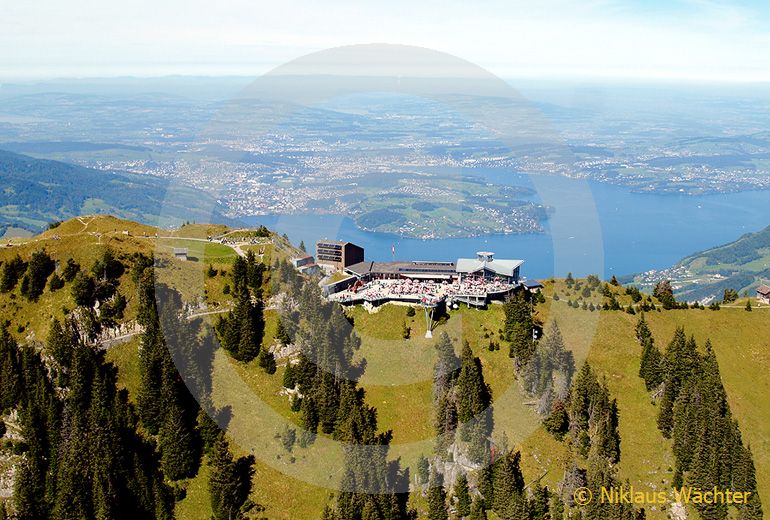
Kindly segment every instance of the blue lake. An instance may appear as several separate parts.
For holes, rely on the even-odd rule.
[[[263,224],[281,233],[286,233],[294,244],[304,241],[310,251],[319,238],[334,238],[353,242],[364,247],[367,260],[393,260],[391,247],[395,245],[396,259],[435,260],[451,261],[461,257],[472,257],[477,250],[491,250],[501,258],[525,259],[522,275],[531,278],[542,278],[554,275],[563,277],[569,270],[577,275],[600,273],[606,277],[664,268],[695,252],[732,241],[747,232],[760,230],[770,224],[770,191],[759,191],[695,196],[662,194],[632,193],[625,187],[555,176],[530,176],[499,171],[463,170],[464,174],[481,175],[490,182],[532,187],[538,194],[532,198],[554,208],[545,233],[504,235],[432,240],[421,240],[359,230],[352,219],[339,215],[274,215],[247,218],[246,222]]]

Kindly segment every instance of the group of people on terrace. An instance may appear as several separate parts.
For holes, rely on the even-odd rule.
[[[412,301],[426,304],[433,304],[445,298],[453,298],[466,296],[477,297],[485,297],[492,294],[510,291],[515,285],[502,280],[468,276],[459,281],[436,281],[405,278],[399,279],[381,279],[373,280],[361,285],[357,284],[348,289],[332,295],[331,299],[342,303],[360,301],[378,302],[385,300],[393,300]]]

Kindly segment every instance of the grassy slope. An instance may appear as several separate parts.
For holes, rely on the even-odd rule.
[[[759,492],[765,504],[770,503],[770,404],[767,399],[770,389],[766,374],[770,361],[770,348],[766,339],[770,334],[770,307],[755,308],[753,312],[746,312],[741,305],[716,311],[704,310],[679,310],[647,313],[647,319],[660,348],[665,348],[677,326],[684,326],[688,334],[694,334],[700,347],[710,338],[718,357],[723,380],[734,415],[740,425],[744,438],[752,447],[756,466]],[[620,476],[641,487],[670,486],[670,467],[674,465],[670,442],[663,439],[656,429],[657,408],[652,405],[638,373],[640,348],[634,339],[634,327],[639,317],[620,312],[601,312],[594,335],[574,325],[581,314],[588,313],[567,307],[562,301],[551,304],[550,315],[564,315],[558,319],[567,345],[582,351],[590,337],[591,346],[586,358],[598,372],[604,375],[611,392],[618,399],[620,414],[621,451]],[[549,285],[546,290],[549,295],[553,287]]]
[[[155,228],[111,217],[83,217],[65,222],[56,228],[29,239],[16,239],[0,242],[3,246],[8,243],[15,244],[11,247],[0,247],[0,261],[6,261],[18,254],[26,261],[34,251],[44,248],[62,267],[68,258],[72,258],[87,270],[108,247],[117,252],[129,254],[136,252],[151,253],[153,249],[152,241],[141,236],[145,233],[155,233]],[[27,329],[18,333],[15,325],[11,330],[21,340],[44,339],[51,319],[64,317],[63,308],[73,309],[75,305],[70,295],[70,288],[68,283],[63,289],[52,293],[47,289],[37,302],[31,303],[20,295],[18,285],[12,293],[0,294],[0,306],[5,318],[10,320],[16,325],[24,325]],[[131,296],[135,291],[131,278],[126,274],[121,280],[121,293]],[[132,317],[135,307],[135,303],[130,298],[126,314]]]
[[[560,282],[556,284],[561,298],[537,309],[543,321],[556,319],[579,364],[586,357],[606,381],[619,403],[622,444],[621,477],[640,487],[667,486],[673,461],[669,443],[659,435],[655,424],[656,412],[638,375],[639,349],[632,332],[638,317],[621,312],[591,312],[569,308],[564,300],[578,298]],[[368,367],[362,383],[367,392],[367,400],[378,409],[381,428],[394,430],[393,456],[402,456],[404,465],[410,465],[420,453],[429,453],[432,446],[431,371],[434,358],[433,341],[424,339],[424,316],[406,317],[406,307],[386,306],[379,313],[369,314],[357,307],[350,312],[364,341],[358,356],[367,358]],[[648,319],[659,346],[664,347],[678,325],[683,325],[703,345],[707,336],[712,339],[735,417],[753,450],[760,493],[766,504],[770,504],[770,402],[770,385],[765,376],[770,360],[770,307],[756,308],[750,314],[740,305],[719,311],[683,310],[648,313]],[[511,443],[522,448],[525,477],[529,480],[545,473],[544,481],[552,485],[561,479],[566,448],[536,427],[537,419],[518,395],[505,343],[498,352],[486,349],[490,340],[497,341],[503,309],[493,305],[487,312],[462,308],[435,329],[434,336],[446,329],[455,340],[467,339],[480,359],[497,404],[495,418],[498,429],[506,431]],[[257,463],[253,499],[268,508],[263,514],[270,518],[313,518],[330,499],[330,489],[306,483],[302,471],[316,464],[312,452],[295,447],[293,464],[274,438],[276,430],[246,406],[233,426],[234,434],[247,437],[262,428],[254,443],[242,442],[246,449],[268,449],[282,458]],[[141,234],[153,235],[156,229],[106,217],[70,221],[22,246],[0,249],[0,260],[20,252],[24,257],[43,244],[59,261],[73,255],[82,265],[89,266],[105,243],[122,251],[156,251],[155,243]],[[218,355],[214,397],[241,407],[257,398],[280,417],[297,420],[281,390],[282,366],[274,376],[267,376],[255,364],[241,365]],[[38,318],[60,314],[60,306],[71,304],[67,287],[62,292],[46,293],[34,307],[21,299],[15,302],[7,295],[0,295],[0,304],[12,321],[31,321],[30,328],[38,339],[44,337],[50,320]],[[178,504],[178,518],[208,518],[207,474],[205,469],[188,483],[188,496]],[[137,386],[136,339],[111,349],[107,355],[119,368],[119,384],[133,394]],[[205,260],[212,260],[216,268],[226,269],[232,260],[209,244],[197,243]],[[206,262],[180,262],[174,273],[199,278]],[[226,301],[220,290],[226,279],[218,277],[206,281],[210,298]],[[268,311],[266,343],[270,342],[275,327],[274,314]],[[412,328],[412,338],[404,342],[401,338],[402,319]],[[279,243],[275,249],[285,255],[291,252],[287,244]],[[332,467],[339,467],[338,454],[328,452]],[[554,284],[547,283],[546,295],[554,294]],[[423,499],[414,496],[414,503],[423,509]],[[130,281],[124,280],[122,290],[130,291]],[[187,237],[209,231],[201,228]],[[65,239],[51,240],[56,233]],[[663,517],[649,510],[650,517]],[[121,234],[126,227],[131,236]]]
[[[592,312],[574,309],[565,304],[565,295],[576,298],[560,281],[557,290],[563,299],[538,308],[539,315],[546,323],[557,320],[567,345],[574,352],[578,365],[587,359],[607,383],[620,408],[620,433],[623,440],[620,477],[643,489],[666,488],[670,483],[673,460],[670,441],[663,439],[656,427],[657,408],[653,406],[638,373],[640,349],[634,337],[634,327],[639,317],[621,312]],[[746,441],[753,447],[760,492],[766,503],[770,503],[770,459],[768,447],[770,436],[770,406],[765,398],[770,392],[770,385],[764,377],[770,354],[766,339],[770,333],[770,310],[766,307],[748,313],[741,307],[732,307],[716,312],[708,310],[681,310],[648,313],[648,318],[659,345],[664,348],[677,326],[683,325],[703,345],[709,336],[719,357],[724,381],[735,417],[740,423]],[[430,370],[433,360],[432,343],[422,338],[425,322],[420,314],[409,320],[403,307],[387,306],[377,314],[369,314],[359,308],[350,311],[363,341],[362,355],[370,363],[362,381],[370,403],[378,408],[381,427],[394,429],[394,453],[403,455],[405,463],[413,462],[413,444],[432,435]],[[512,443],[522,448],[525,477],[530,480],[545,473],[544,482],[554,484],[561,479],[566,452],[564,447],[532,424],[537,420],[518,395],[505,345],[500,351],[488,352],[486,333],[494,340],[502,315],[501,307],[493,306],[487,312],[464,309],[454,312],[446,323],[438,326],[434,335],[446,329],[455,340],[461,336],[469,341],[482,362],[486,379],[498,404],[503,400],[505,411],[495,410],[496,436],[503,429]],[[400,339],[402,319],[413,328],[413,338],[405,342]],[[651,517],[666,518],[661,512],[649,511]],[[547,284],[546,295],[554,292],[554,284]],[[626,306],[630,301],[624,296],[618,299]]]
[[[567,344],[574,352],[578,365],[586,358],[607,383],[619,403],[622,446],[620,477],[643,489],[669,487],[673,462],[669,441],[664,440],[656,428],[656,411],[638,375],[639,351],[633,332],[638,317],[621,312],[591,312],[569,308],[564,301],[566,289],[560,281],[558,290],[563,299],[538,308],[543,321],[557,320]],[[364,344],[357,356],[366,358],[369,366],[361,382],[367,392],[367,401],[377,407],[381,429],[394,429],[392,457],[401,456],[403,465],[411,465],[420,453],[430,454],[433,445],[430,372],[433,360],[433,341],[424,339],[424,318],[418,313],[413,319],[406,316],[406,307],[391,305],[372,315],[357,307],[350,311]],[[660,346],[664,347],[678,325],[683,325],[702,345],[709,336],[717,353],[733,411],[754,451],[760,494],[770,504],[770,459],[768,447],[770,407],[765,398],[770,389],[763,377],[770,353],[763,339],[770,335],[770,309],[764,308],[748,313],[738,306],[717,311],[683,310],[648,313],[648,320]],[[554,485],[562,478],[567,449],[537,426],[537,418],[518,396],[505,344],[498,352],[486,349],[490,339],[496,340],[503,309],[495,305],[485,312],[462,308],[435,329],[434,336],[446,329],[454,339],[466,338],[482,361],[485,375],[500,409],[495,409],[496,435],[505,430],[511,444],[523,450],[522,465],[527,481],[544,475],[543,482]],[[266,513],[269,518],[311,518],[329,497],[329,488],[317,487],[292,477],[259,463],[259,474],[270,475],[270,486],[255,484],[255,495],[261,503],[272,505]],[[237,366],[238,373],[260,398],[283,417],[295,420],[285,396],[279,396],[282,368],[275,376],[266,376],[254,366]],[[306,501],[289,501],[284,493],[285,489],[301,489]],[[402,319],[412,328],[412,338],[404,342],[400,337]],[[412,502],[424,511],[424,498],[413,495]],[[665,513],[648,509],[649,518],[665,518]],[[548,283],[545,293],[552,294],[554,286]],[[299,460],[305,451],[294,449]]]
[[[205,294],[209,307],[215,307],[229,303],[230,299],[221,293],[228,280],[222,275],[229,270],[237,254],[231,246],[193,240],[161,237],[178,233],[194,238],[210,229],[220,231],[222,226],[185,226],[179,231],[159,229],[109,216],[86,216],[69,220],[55,228],[28,239],[0,240],[0,262],[6,261],[18,254],[26,261],[35,250],[45,249],[62,267],[68,258],[73,258],[86,271],[108,247],[120,256],[126,256],[136,253],[151,254],[168,261],[167,267],[155,271],[159,280],[175,287],[188,302]],[[47,289],[37,302],[31,303],[20,295],[18,286],[8,294],[0,294],[0,310],[14,325],[12,332],[21,340],[44,340],[51,319],[64,317],[64,310],[76,307],[70,295],[70,287],[68,283],[63,289],[52,293]],[[120,290],[128,299],[127,318],[131,319],[135,312],[135,287],[127,271],[120,281]],[[186,247],[191,261],[184,262],[173,258],[173,249],[177,247]],[[213,278],[205,278],[205,271],[210,264],[221,274]],[[26,328],[19,333],[16,325],[22,325]]]
[[[140,379],[138,350],[140,343],[140,337],[136,336],[127,342],[112,347],[107,351],[105,356],[107,361],[118,367],[118,387],[128,390],[131,400],[135,397],[140,385]]]
[[[228,271],[236,254],[232,247],[192,240],[156,239],[154,235],[198,238],[227,231],[221,226],[187,225],[178,230],[164,230],[108,216],[88,216],[70,220],[35,237],[0,241],[0,261],[8,260],[19,253],[26,261],[33,251],[43,248],[56,260],[62,263],[72,256],[86,271],[108,246],[118,254],[146,253],[169,260],[169,268],[157,271],[159,278],[180,290],[187,299],[200,295],[204,283],[209,306],[229,304],[230,298],[222,294],[222,289],[229,279],[222,276],[204,279],[204,272],[210,263],[219,271]],[[252,498],[255,502],[269,505],[265,514],[271,518],[296,518],[293,513],[305,511],[300,517],[311,518],[321,509],[327,498],[326,493],[309,487],[303,490],[300,482],[287,478],[265,464],[258,463],[256,467],[254,492]],[[64,318],[63,307],[74,308],[68,284],[61,290],[51,293],[47,290],[36,303],[29,302],[20,296],[18,287],[9,294],[0,294],[0,309],[12,323],[27,325],[23,332],[12,331],[21,341],[45,339],[52,318]],[[138,354],[139,338],[135,337],[108,350],[106,358],[118,367],[118,384],[129,391],[130,399],[134,398],[139,385]],[[185,519],[209,519],[211,514],[207,489],[208,469],[204,464],[198,476],[185,483],[188,496],[177,504],[177,517]],[[283,369],[270,378],[253,364],[236,367],[238,371],[269,395],[280,388]],[[127,273],[121,280],[120,290],[129,297],[127,319],[133,317],[135,310],[133,298],[136,289]],[[296,254],[294,249],[280,237],[275,237],[275,256],[281,258]],[[189,255],[200,260],[183,262],[172,259],[173,247],[189,247]],[[268,311],[266,343],[271,341],[276,328],[274,312]],[[275,395],[269,405],[279,408],[283,404],[286,416],[291,416],[286,398]],[[275,505],[289,503],[288,509]]]
[[[675,311],[650,316],[650,325],[659,343],[668,341],[677,326],[683,325],[688,334],[694,334],[701,348],[710,337],[719,362],[722,379],[727,391],[732,411],[740,425],[745,442],[751,445],[757,472],[758,488],[766,508],[770,506],[770,402],[767,397],[770,393],[770,382],[767,378],[767,372],[770,365],[770,346],[767,339],[770,335],[770,308],[764,307],[748,312],[738,306],[715,311]]]

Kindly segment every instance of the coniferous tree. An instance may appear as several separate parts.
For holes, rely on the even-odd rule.
[[[448,520],[448,515],[446,501],[446,493],[443,486],[443,479],[440,473],[433,472],[430,479],[430,485],[427,496],[428,508],[428,520]]]
[[[564,520],[565,505],[559,494],[553,494],[552,504],[550,508],[551,510],[551,520]]]
[[[63,324],[56,319],[54,319],[49,330],[46,342],[46,350],[60,370],[59,377],[60,384],[66,384],[67,378],[67,374],[71,365],[73,350],[73,346],[77,340],[77,327],[73,321],[69,320]]]
[[[642,350],[639,374],[644,380],[648,391],[656,388],[663,382],[664,376],[664,370],[662,356],[655,344],[652,336],[644,321],[644,315],[640,321],[642,328],[637,328],[637,335],[642,345]]]
[[[54,272],[51,276],[48,286],[50,291],[54,292],[64,287],[64,281],[58,274]]]
[[[663,280],[657,283],[653,291],[653,296],[658,299],[665,310],[677,308],[677,303],[673,293],[673,289],[669,280]]]
[[[454,492],[454,496],[457,500],[456,505],[456,510],[459,517],[465,517],[471,514],[471,498],[469,492],[468,481],[465,473],[461,473],[456,480],[453,492]]]
[[[736,466],[733,470],[733,489],[750,493],[745,504],[739,508],[738,518],[741,520],[758,520],[764,517],[761,503],[757,489],[755,467],[750,447],[740,449]]]
[[[285,388],[294,389],[296,383],[293,366],[290,360],[287,362],[283,377],[282,384]]]
[[[460,431],[462,440],[469,441],[468,457],[475,462],[481,462],[485,459],[487,441],[492,429],[491,398],[490,391],[484,380],[481,364],[479,359],[473,355],[470,345],[465,341],[461,357],[461,367],[454,392],[457,409],[457,419],[460,424]]]
[[[52,518],[119,518],[140,517],[171,518],[170,495],[154,459],[151,447],[136,432],[126,393],[117,391],[114,369],[103,362],[103,354],[82,343],[79,334],[61,334],[57,341],[70,340],[71,360],[68,369],[68,392],[60,397],[51,389],[44,412],[32,406],[25,412],[35,425],[50,425],[44,430],[37,426],[24,435],[34,441],[35,451],[45,455],[32,457],[46,466],[49,478],[44,495]],[[63,409],[60,420],[56,411],[58,398],[63,399]],[[40,403],[46,402],[45,393],[38,392],[33,402]],[[28,363],[35,364],[34,358],[29,358]],[[63,328],[73,327],[71,322]]]
[[[474,356],[470,346],[466,340],[463,345],[461,357],[461,368],[456,384],[458,419],[462,423],[467,423],[486,410],[490,403],[490,393],[483,376],[480,360]]]
[[[268,350],[264,348],[261,349],[257,358],[259,366],[263,369],[266,373],[271,375],[275,373],[277,369],[275,358],[273,353]]]
[[[93,307],[96,300],[96,284],[94,278],[90,275],[79,271],[72,283],[71,292],[73,299],[77,305],[88,307]]]
[[[281,345],[287,345],[291,343],[291,339],[288,334],[286,330],[280,317],[279,317],[277,321],[277,327],[275,336]]]
[[[494,470],[495,464],[499,459],[491,460],[491,463],[483,466],[477,473],[477,487],[483,498],[482,504],[485,509],[491,509],[494,504],[494,495],[495,491],[494,482]]]
[[[434,367],[433,380],[433,388],[434,400],[448,392],[454,385],[459,372],[460,360],[456,355],[451,340],[446,332],[443,331],[434,347],[437,353],[437,360]]]
[[[471,512],[469,516],[469,520],[487,520],[487,516],[486,511],[484,507],[484,500],[477,496],[475,496],[471,508]]]
[[[504,333],[504,337],[510,344],[510,349],[509,353],[510,357],[515,358],[518,365],[521,366],[527,363],[534,348],[533,334],[534,324],[532,305],[527,299],[523,291],[516,293],[504,303],[504,308],[505,316]]]
[[[425,456],[421,455],[420,456],[417,463],[416,475],[418,484],[423,485],[429,483],[429,461]]]
[[[447,333],[443,332],[436,343],[437,359],[434,369],[433,378],[433,401],[435,426],[437,437],[437,453],[443,455],[447,447],[454,442],[454,435],[458,422],[456,397],[454,389],[459,373],[460,361],[455,354],[453,345]]]
[[[153,287],[140,287],[140,318],[145,328],[141,363],[154,367],[159,391],[155,418],[160,422],[159,447],[162,455],[158,461],[154,448],[136,430],[136,420],[126,392],[117,389],[115,368],[104,362],[104,353],[85,344],[86,332],[77,329],[78,321],[53,322],[46,345],[46,362],[32,349],[18,348],[4,330],[0,334],[0,396],[9,407],[19,407],[19,421],[26,444],[25,465],[17,480],[17,500],[25,518],[171,518],[173,507],[170,491],[165,484],[160,464],[167,469],[169,478],[178,478],[174,473],[183,465],[197,464],[197,455],[187,456],[182,450],[191,447],[191,430],[180,426],[190,424],[189,416],[198,412],[187,408],[189,400],[178,394],[181,387],[169,353],[163,344],[153,300]],[[115,275],[114,263],[107,255],[98,271],[108,278]],[[137,400],[143,416],[147,416],[147,398]],[[10,392],[4,387],[13,381],[17,392]]]
[[[332,507],[327,504],[324,508],[321,515],[321,520],[337,520],[337,516]]]
[[[0,411],[6,413],[17,405],[22,396],[20,359],[18,349],[16,342],[10,334],[4,324],[0,324]]]
[[[44,500],[40,499],[45,496],[44,476],[39,473],[38,463],[34,460],[30,458],[25,458],[19,466],[14,485],[14,507],[19,518],[40,519],[49,517],[49,512]]]
[[[687,339],[683,328],[678,328],[673,338],[667,347],[663,361],[664,383],[664,391],[660,406],[658,418],[658,426],[665,437],[670,438],[673,424],[673,407],[680,390],[686,380],[697,371],[699,360],[694,339]]]
[[[0,272],[0,292],[6,293],[9,292],[15,288],[19,280],[27,269],[27,265],[18,254],[13,258],[3,263]]]
[[[738,299],[739,295],[737,291],[734,289],[730,288],[726,288],[724,291],[723,296],[723,303],[730,303],[734,302]]]
[[[617,430],[618,420],[618,412],[615,400],[610,399],[607,387],[599,382],[590,366],[586,362],[576,377],[572,387],[569,412],[570,422],[570,428],[575,445],[582,456],[587,456],[590,448],[595,447],[601,450],[601,455],[613,463],[619,461],[620,451],[620,438]]]
[[[247,288],[248,270],[248,265],[246,259],[238,255],[234,260],[231,274],[234,292],[237,293],[241,290]]]
[[[161,467],[166,477],[173,481],[194,476],[198,468],[198,461],[200,456],[196,449],[197,443],[192,428],[185,419],[183,411],[179,405],[172,401],[166,407],[164,419],[158,433],[158,448],[160,452]]]
[[[265,265],[257,259],[255,253],[252,251],[247,251],[246,260],[247,267],[246,271],[247,279],[246,281],[248,286],[256,292],[261,293],[265,269]]]
[[[229,448],[229,444],[222,433],[214,446],[210,457],[211,475],[209,481],[209,491],[213,516],[214,520],[231,520],[240,518],[241,508],[248,497],[251,487],[251,477],[253,473],[253,457],[245,457],[235,460]]]
[[[144,426],[153,434],[157,433],[162,423],[163,415],[163,400],[162,396],[163,376],[163,353],[165,349],[159,324],[154,323],[141,334],[141,346],[139,358],[140,386],[137,395],[137,410]]]
[[[225,316],[221,316],[216,328],[221,345],[226,350],[237,360],[247,362],[252,360],[260,354],[260,346],[264,329],[264,320],[262,310],[262,305],[258,291],[254,302],[246,282],[246,266],[244,265],[243,279],[236,285],[235,292],[236,303],[234,309]]]
[[[353,364],[353,355],[361,343],[338,305],[324,299],[315,283],[305,281],[286,261],[278,261],[272,272],[271,288],[275,292],[285,292],[296,301],[296,308],[283,310],[281,323],[298,350],[291,372],[295,385],[302,397],[300,404],[300,419],[305,430],[298,440],[302,447],[312,442],[319,429],[321,434],[329,435],[345,445],[344,467],[341,489],[334,508],[326,515],[342,520],[360,520],[365,517],[392,520],[408,517],[407,508],[408,494],[395,491],[408,487],[408,474],[401,470],[397,461],[388,461],[388,450],[392,432],[378,433],[376,410],[366,405],[364,393],[356,383],[362,367]]]
[[[492,508],[499,517],[504,518],[518,517],[517,512],[526,509],[526,497],[524,493],[524,481],[520,466],[520,452],[507,451],[494,464],[493,473],[494,499],[492,503]]]
[[[753,463],[749,452],[743,445],[738,425],[732,418],[726,393],[722,384],[718,363],[711,344],[707,340],[704,356],[699,355],[694,338],[687,339],[683,329],[678,328],[668,347],[663,362],[665,368],[664,391],[661,401],[658,421],[662,434],[673,438],[673,449],[675,460],[673,483],[676,488],[686,484],[697,488],[741,491],[753,488]],[[726,518],[728,512],[724,503],[708,504],[696,504],[696,508],[703,518]],[[744,518],[761,518],[761,504],[757,495],[753,503],[738,507],[738,516]],[[644,335],[644,339],[648,341],[652,338]]]
[[[117,258],[112,250],[108,248],[103,251],[103,252],[99,258],[95,261],[91,269],[92,274],[98,279],[103,281],[108,280],[113,281],[119,279],[125,271],[125,267],[121,261]]]
[[[76,275],[80,270],[80,265],[73,260],[72,258],[68,258],[62,271],[62,277],[65,282],[70,282],[74,279]]]
[[[300,411],[302,420],[303,428],[309,432],[315,434],[317,430],[319,422],[318,413],[315,402],[315,400],[312,396],[304,397],[301,402]]]
[[[555,401],[552,406],[551,412],[543,421],[543,425],[546,430],[554,435],[560,441],[569,430],[569,416],[565,404],[561,401]]]
[[[204,453],[209,453],[213,448],[215,443],[219,437],[221,430],[218,424],[204,408],[200,408],[196,420],[196,429],[201,440]]]
[[[33,253],[27,267],[26,273],[24,275],[22,295],[33,301],[37,300],[38,297],[43,294],[48,278],[55,270],[55,262],[44,250],[40,250]]]
[[[550,507],[550,492],[548,488],[541,486],[540,482],[536,481],[532,489],[531,496],[528,507],[528,517],[534,520],[551,520]]]
[[[566,399],[575,369],[572,353],[566,349],[558,324],[553,323],[542,340],[538,342],[528,363],[523,366],[519,372],[520,382],[526,394],[539,398],[548,392],[552,392],[554,397],[561,400]],[[542,410],[537,410],[541,413],[547,413],[549,406]]]

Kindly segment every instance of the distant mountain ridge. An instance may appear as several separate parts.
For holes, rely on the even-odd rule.
[[[167,180],[155,177],[124,172],[98,170],[56,161],[38,159],[0,149],[0,237],[10,227],[23,229],[34,233],[43,230],[49,222],[71,218],[83,214],[112,214],[119,217],[162,226],[177,224],[187,221],[202,221],[218,223],[231,223],[217,209],[217,203],[210,196],[196,189],[174,185],[174,196],[166,200],[166,194],[170,184]]]
[[[690,301],[699,300],[721,299],[725,289],[730,288],[740,292],[753,291],[757,286],[770,280],[770,225],[760,231],[744,234],[735,241],[689,255],[670,268],[660,271],[651,271],[629,277],[628,281],[643,288],[650,288],[658,279],[671,279],[678,298]]]

